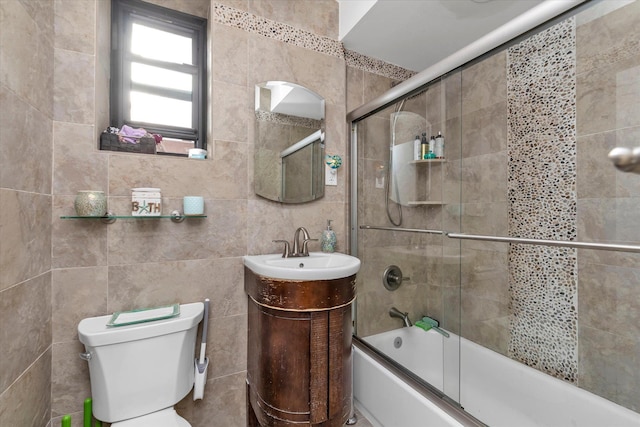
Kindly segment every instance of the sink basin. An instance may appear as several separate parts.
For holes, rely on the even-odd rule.
[[[250,269],[256,274],[277,279],[294,280],[330,280],[348,277],[357,273],[361,264],[359,259],[349,255],[338,253],[311,252],[308,257],[299,257],[283,258],[281,254],[253,255],[244,256],[244,265]]]

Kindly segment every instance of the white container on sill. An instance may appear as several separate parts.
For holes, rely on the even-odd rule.
[[[161,192],[159,188],[132,188],[132,216],[144,216],[146,217],[161,216],[162,210]]]

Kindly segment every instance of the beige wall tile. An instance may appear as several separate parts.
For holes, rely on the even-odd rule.
[[[215,23],[212,23],[212,50],[214,59],[211,74],[214,81],[222,81],[243,86],[251,86],[247,83],[248,51],[248,33],[242,30]],[[251,82],[254,84],[259,82]]]
[[[290,45],[257,35],[251,34],[248,41],[249,56],[251,60],[248,77],[248,84],[251,85],[270,80],[284,80],[304,86],[315,92],[324,98],[328,104],[344,105],[345,82],[346,76],[344,61],[338,58],[299,47]]]
[[[54,119],[58,121],[93,125],[95,118],[94,100],[95,96],[95,56],[61,49],[55,49],[54,60],[54,76],[55,80],[54,95]]]
[[[82,407],[83,402],[86,398],[91,396],[91,388],[89,378],[89,372],[88,363],[80,358],[78,354],[85,351],[84,345],[78,341],[69,341],[62,343],[54,343],[52,349],[52,372],[51,376],[52,412],[53,417],[61,416],[76,411],[78,407]]]
[[[4,390],[12,384],[33,363],[49,348],[51,341],[51,309],[50,305],[51,287],[51,274],[46,273],[5,290],[0,293],[0,322],[2,329],[0,336],[0,359],[2,363],[2,369],[0,373],[0,390]]]
[[[109,182],[109,196],[123,196],[130,200],[132,188],[141,187],[160,187],[163,197],[180,198],[186,195],[199,195],[206,198],[223,199],[241,199],[246,197],[247,151],[249,146],[245,143],[217,140],[209,142],[211,155],[205,160],[197,160],[180,158],[143,155],[109,155],[109,176],[113,178]],[[196,179],[196,177],[207,177],[207,179]]]
[[[107,241],[108,225],[103,223],[99,220],[64,220],[59,216],[75,215],[74,204],[75,196],[54,196],[51,235],[52,245],[51,253],[52,259],[52,266],[56,268],[96,266],[107,265]]]
[[[462,164],[462,174],[461,178],[463,182],[462,200],[466,203],[479,202],[499,202],[507,200],[507,157],[505,152],[500,152],[463,159]]]
[[[210,426],[213,418],[215,418],[215,422],[226,427],[242,427],[246,426],[246,373],[243,372],[218,378],[210,379],[207,382],[204,393],[205,399],[195,402],[193,406],[193,417],[190,421],[193,427],[206,427]]]
[[[238,258],[226,258],[224,259],[168,262],[133,265],[112,266],[109,270],[109,305],[107,313],[139,307],[150,307],[178,302],[183,303],[202,301],[206,298],[210,298],[210,327],[214,328],[218,318],[246,314],[246,297],[244,293],[243,268],[242,261]],[[174,284],[167,287],[167,283]]]
[[[25,373],[4,392],[0,394],[0,425],[5,426],[36,427],[46,426],[50,418],[51,395],[48,391],[50,387],[51,369],[51,351],[44,351]]]
[[[208,18],[209,13],[210,1],[208,0],[142,0],[144,1],[168,8],[176,10],[199,17]]]
[[[0,7],[3,18],[3,23],[0,39],[0,82],[43,113],[46,117],[52,117],[53,63],[53,6],[48,2],[41,2],[29,6],[17,1],[1,1]]]
[[[181,223],[173,223],[170,219],[148,220],[122,219],[109,226],[109,265],[197,259],[231,257],[244,255],[246,248],[246,202],[239,200],[219,200],[205,199],[205,207],[207,218],[197,219],[187,219]],[[119,207],[115,204],[116,212],[126,212],[131,202],[127,200]],[[182,199],[177,199],[174,204],[175,209],[182,205]],[[171,212],[165,208],[165,213]]]
[[[346,67],[347,72],[346,83],[347,90],[346,97],[346,111],[350,112],[364,103],[364,92],[363,88],[364,80],[364,71],[353,67],[348,67]]]
[[[108,269],[105,265],[101,267],[75,268],[52,270],[52,338],[54,343],[73,341],[78,339],[77,326],[82,319],[107,314]]]
[[[582,24],[580,17],[583,15],[587,16],[589,11],[578,15],[578,24],[576,30],[576,73],[581,74],[631,57],[638,56],[640,50],[637,41],[640,37],[640,30],[637,25],[637,17],[640,12],[640,5],[636,1],[614,11],[608,12],[603,10],[598,17]],[[604,5],[596,5],[591,9],[595,11],[600,7],[608,7]],[[615,2],[606,2],[613,4]]]
[[[247,315],[237,315],[235,316],[219,317],[215,319],[208,331],[208,343],[206,349],[210,362],[208,370],[208,380],[241,372],[246,370],[247,348]]]
[[[576,179],[576,184],[577,194],[579,199],[591,198],[606,198],[616,193],[616,178],[621,175],[611,164],[607,156],[610,150],[616,146],[616,132],[607,132],[582,136],[577,139],[576,156],[576,166],[577,170]]]
[[[51,189],[52,161],[51,155],[52,127],[51,119],[43,113],[39,106],[31,106],[2,84],[0,88],[0,139],[2,143],[0,147],[0,187],[39,193],[49,193]]]
[[[248,138],[248,128],[253,117],[253,97],[248,96],[249,93],[253,93],[253,88],[250,92],[246,86],[227,83],[214,80],[213,85],[212,131],[213,137],[217,140],[223,140],[241,142],[247,142]]]
[[[108,171],[108,154],[97,150],[97,142],[94,138],[95,134],[94,127],[89,125],[59,122],[54,122],[54,167],[53,190],[55,195],[76,195],[79,190],[90,190],[107,191]]]
[[[292,2],[288,0],[254,0],[249,2],[249,12],[269,19],[287,24],[323,36],[329,37],[335,40],[338,38],[338,2],[331,0],[316,0],[309,2]]]
[[[55,47],[57,48],[90,54],[94,54],[95,46],[96,2],[88,2],[55,0]]]
[[[7,224],[12,226],[0,227],[0,289],[4,289],[15,284],[47,272],[51,267],[51,196],[0,189],[0,218],[7,219]]]
[[[640,72],[640,57],[634,57],[605,66],[577,75],[576,95],[577,99],[577,112],[576,123],[578,136],[639,125],[640,100]]]
[[[507,149],[507,105],[505,101],[502,101],[462,116],[462,141],[463,157],[471,157],[486,154],[497,153]]]
[[[506,51],[501,51],[467,68],[463,69],[461,77],[462,114],[467,114],[476,110],[490,106],[498,102],[506,100],[507,90],[507,68]],[[454,103],[450,106],[454,107],[457,103]]]

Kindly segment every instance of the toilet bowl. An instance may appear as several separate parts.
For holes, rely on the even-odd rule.
[[[196,331],[203,316],[204,304],[199,302],[180,305],[179,314],[171,318],[113,327],[106,324],[112,319],[111,315],[83,319],[78,326],[78,336],[87,351],[80,356],[88,361],[93,405],[93,414],[99,420],[112,423],[112,427],[190,427],[189,423],[177,414],[173,406],[185,397],[193,387]]]

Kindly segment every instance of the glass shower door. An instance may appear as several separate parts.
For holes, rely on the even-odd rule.
[[[460,231],[460,72],[455,71],[429,84],[420,92],[378,111],[355,124],[355,136],[357,140],[357,235],[356,254],[363,262],[358,278],[358,295],[356,311],[356,335],[364,341],[455,401],[459,400],[460,259],[460,242],[445,238],[441,230]],[[419,159],[414,140],[425,136],[428,141],[439,133],[444,136],[444,158]],[[429,328],[430,319],[436,320],[447,337]]]

